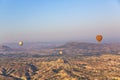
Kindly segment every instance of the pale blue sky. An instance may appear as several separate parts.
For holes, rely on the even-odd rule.
[[[98,34],[103,34],[104,38],[104,41],[120,41],[120,0],[0,0],[0,39],[1,43],[4,42],[15,42],[23,40],[24,41],[34,42],[37,41],[68,41],[72,40],[85,41],[95,41],[95,36]]]

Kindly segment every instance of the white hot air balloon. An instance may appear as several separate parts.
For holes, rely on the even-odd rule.
[[[62,50],[60,50],[59,53],[61,56],[63,54]]]
[[[23,46],[23,41],[20,41],[19,44],[21,46]]]

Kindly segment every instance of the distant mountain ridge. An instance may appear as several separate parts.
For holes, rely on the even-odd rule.
[[[0,51],[12,51],[13,49],[5,45],[1,45],[0,47]]]
[[[16,48],[15,46],[13,47],[9,44],[10,45],[5,44],[7,45],[1,45],[0,48],[0,53],[11,54],[16,54],[20,53],[21,55],[21,53],[25,54],[25,53],[29,54],[33,54],[48,55],[57,55],[59,54],[59,50],[62,50],[63,51],[63,55],[90,55],[99,54],[103,54],[107,53],[114,54],[112,53],[116,54],[120,53],[120,43],[96,43],[80,42],[68,42],[70,43],[63,44],[59,44],[45,43],[37,44],[35,43],[25,44],[25,46],[19,46],[19,44]]]
[[[57,47],[59,49],[63,49],[64,53],[67,54],[75,54],[73,55],[78,54],[95,54],[110,53],[116,53],[120,52],[120,43],[93,43],[79,42],[69,42],[71,43],[67,43],[61,46]]]

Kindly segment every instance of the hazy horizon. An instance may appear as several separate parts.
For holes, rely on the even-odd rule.
[[[82,1],[78,0],[32,0],[0,0],[0,43],[13,42],[23,41],[28,42],[55,42],[53,41],[60,42],[74,41],[89,42],[96,42],[95,38],[97,34],[102,34],[103,36],[103,42],[119,42],[120,40],[120,31],[119,33],[120,27],[120,0],[90,0],[92,1],[86,0]]]

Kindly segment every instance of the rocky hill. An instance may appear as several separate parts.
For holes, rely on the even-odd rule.
[[[29,57],[23,58],[24,57],[18,58],[0,58],[0,80],[119,80],[120,78],[120,55],[119,55],[105,54],[107,55],[95,56],[77,56],[73,57],[69,56],[54,56],[42,57],[36,58],[32,57],[28,58]]]

